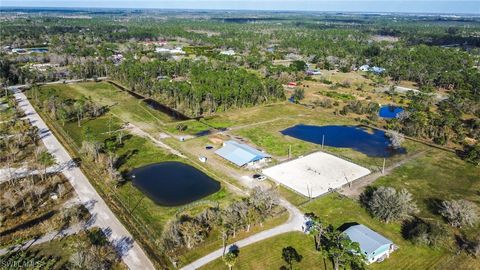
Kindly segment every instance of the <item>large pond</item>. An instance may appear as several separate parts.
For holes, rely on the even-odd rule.
[[[389,105],[385,105],[381,107],[379,111],[379,115],[380,117],[388,119],[397,118],[400,113],[404,111],[405,110],[401,107]]]
[[[129,178],[132,179],[134,185],[156,203],[163,206],[177,206],[187,204],[205,197],[216,192],[220,189],[220,183],[216,181],[197,169],[189,165],[179,162],[163,162],[145,166],[132,170],[129,174]]]
[[[324,136],[324,145],[333,147],[344,148],[349,148],[360,152],[371,157],[389,157],[395,154],[405,153],[407,151],[403,148],[394,150],[389,146],[390,141],[383,131],[369,129],[357,126],[334,126],[336,125],[326,126],[297,125],[281,131],[282,134],[290,136],[299,139],[317,144],[322,144],[322,139]]]

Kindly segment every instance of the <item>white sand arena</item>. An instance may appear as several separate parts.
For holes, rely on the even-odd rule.
[[[327,192],[331,189],[338,188],[370,173],[368,169],[355,164],[332,155],[321,152],[317,152],[312,154],[268,168],[263,170],[263,173],[275,181],[288,187],[308,197],[317,197]]]

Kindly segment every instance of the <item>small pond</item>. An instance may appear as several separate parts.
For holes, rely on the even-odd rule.
[[[400,113],[405,110],[401,107],[389,105],[385,105],[381,107],[379,111],[379,116],[383,118],[388,119],[397,118],[399,114]]]
[[[360,152],[371,157],[389,157],[395,154],[402,154],[407,151],[403,148],[397,149],[395,150],[389,147],[390,141],[383,131],[369,129],[357,126],[323,126],[301,125],[297,125],[281,131],[282,135],[287,135],[302,140],[317,144],[322,144],[322,138],[324,135],[324,145],[333,147],[344,148],[349,148]]]
[[[156,203],[163,206],[177,206],[187,204],[205,197],[216,192],[220,189],[220,183],[216,181],[194,167],[180,162],[162,162],[134,169],[128,175],[132,180],[134,185]]]
[[[44,53],[48,52],[48,49],[46,48],[30,48],[29,50],[30,52],[39,53]]]

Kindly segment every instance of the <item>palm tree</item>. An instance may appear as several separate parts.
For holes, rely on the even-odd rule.
[[[364,264],[365,257],[361,252],[359,244],[350,240],[347,235],[340,231],[336,230],[330,225],[328,229],[325,234],[326,241],[324,247],[322,251],[323,255],[331,259],[335,270],[339,270],[343,266],[353,266],[357,269],[365,269],[365,262]]]
[[[315,245],[315,249],[318,251],[322,250],[321,249],[321,240],[326,227],[322,222],[318,216],[317,216],[313,213],[308,213],[304,215],[306,216],[305,217],[310,220],[310,222],[308,230],[308,234],[312,235],[314,237]]]
[[[229,270],[231,270],[235,264],[238,256],[237,253],[233,252],[234,251],[230,251],[223,256],[223,260],[227,266],[228,266]]]

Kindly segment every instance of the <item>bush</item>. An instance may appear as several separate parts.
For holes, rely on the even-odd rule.
[[[450,225],[456,227],[469,226],[473,226],[478,223],[479,218],[477,206],[472,202],[461,199],[462,200],[443,201],[439,213],[448,221]]]
[[[427,245],[433,247],[438,247],[442,245],[449,237],[449,232],[447,228],[443,225],[438,222],[425,221],[417,218],[412,221],[405,224],[403,228],[403,234],[406,239],[411,241],[416,244]]]
[[[405,188],[398,192],[392,187],[384,187],[382,186],[375,190],[366,190],[361,199],[372,215],[387,223],[393,221],[406,219],[409,215],[418,211],[415,202],[413,201],[411,193],[409,193]]]
[[[187,130],[188,126],[182,123],[181,123],[177,125],[176,128],[178,131],[183,131]]]
[[[293,93],[292,97],[291,97],[294,102],[297,103],[301,100],[304,99],[305,94],[303,89],[300,88],[296,88]]]
[[[476,144],[478,145],[466,147],[465,152],[464,150],[465,155],[464,156],[464,160],[475,165],[476,166],[480,166],[480,144]]]

